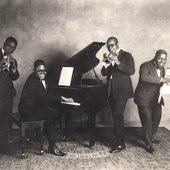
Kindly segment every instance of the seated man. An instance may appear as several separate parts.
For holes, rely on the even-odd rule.
[[[48,85],[46,75],[47,75],[46,66],[44,61],[42,60],[36,60],[34,63],[34,71],[27,79],[23,89],[20,101],[18,110],[21,115],[21,120],[28,120],[26,121],[33,120],[43,120],[41,119],[47,120],[47,134],[49,145],[49,152],[50,152],[57,156],[62,156],[66,155],[60,150],[58,148],[55,144],[56,138],[54,138],[55,134],[56,134],[55,129],[51,129],[51,127],[56,127],[53,125],[51,125],[51,121],[52,123],[54,122],[54,118],[46,106],[46,100],[47,94],[46,96]],[[62,97],[58,96],[56,100],[61,101]],[[48,138],[52,136],[54,137],[52,138]]]
[[[18,110],[21,115],[21,119],[24,120],[39,120],[46,119],[46,109],[45,105],[44,98],[46,94],[47,88],[47,83],[46,76],[47,72],[46,71],[46,67],[44,61],[40,60],[36,60],[34,63],[34,72],[30,74],[27,80],[26,81],[22,92]]]

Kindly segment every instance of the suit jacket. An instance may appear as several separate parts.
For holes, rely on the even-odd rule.
[[[21,115],[21,118],[26,119],[32,119],[30,120],[37,119],[41,119],[45,118],[46,110],[45,101],[46,91],[47,91],[44,87],[41,81],[38,76],[34,73],[32,73],[27,79],[23,88],[23,89],[20,100],[19,104],[18,109]],[[47,85],[47,80],[46,83]]]
[[[160,68],[160,75],[162,76],[160,77],[158,77],[157,70],[156,71],[156,66],[153,61],[153,60],[143,63],[140,67],[139,76],[139,81],[135,91],[135,94],[134,101],[137,105],[142,106],[147,106],[147,107],[152,105],[156,102],[158,101],[159,93],[159,92],[161,85],[160,81],[161,81],[161,77],[162,77],[165,75],[165,71],[164,67]]]
[[[135,73],[135,69],[134,60],[131,54],[125,51],[121,50],[120,49],[118,56],[118,60],[120,61],[120,65],[116,65],[116,64],[113,66],[111,65],[106,68],[104,66],[101,71],[101,72],[103,76],[107,76],[108,91],[109,90],[110,91],[108,95],[112,98],[115,99],[127,99],[133,97],[133,88],[131,80],[130,75],[133,75]],[[111,83],[111,86],[108,85]]]
[[[5,74],[4,72],[0,70],[0,96],[7,97],[12,96],[10,97],[14,97],[16,95],[16,91],[13,84],[13,81],[17,80],[19,77],[19,73],[17,69],[15,73],[14,74],[11,70],[11,66],[10,68],[10,70],[9,74]],[[1,50],[0,48],[0,63],[3,59],[2,48]],[[17,61],[14,59],[16,65],[17,67]]]

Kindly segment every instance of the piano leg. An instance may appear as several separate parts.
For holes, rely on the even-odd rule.
[[[88,124],[89,128],[88,126],[89,132],[89,148],[91,148],[95,145],[96,135],[95,123],[96,117],[96,113],[92,112],[94,113],[88,113]]]

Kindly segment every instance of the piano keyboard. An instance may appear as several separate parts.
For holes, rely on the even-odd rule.
[[[80,103],[75,102],[71,102],[61,101],[62,104],[71,105],[80,106]]]

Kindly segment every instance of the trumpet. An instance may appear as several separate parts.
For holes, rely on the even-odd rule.
[[[109,54],[107,53],[106,52],[103,56],[103,58],[102,62],[103,66],[107,66],[111,65],[114,60],[114,56],[110,53]]]
[[[14,58],[11,56],[13,55],[8,55],[6,59],[5,57],[0,63],[0,70],[7,74],[10,72],[10,67],[14,70],[16,70],[16,66],[17,68]]]

